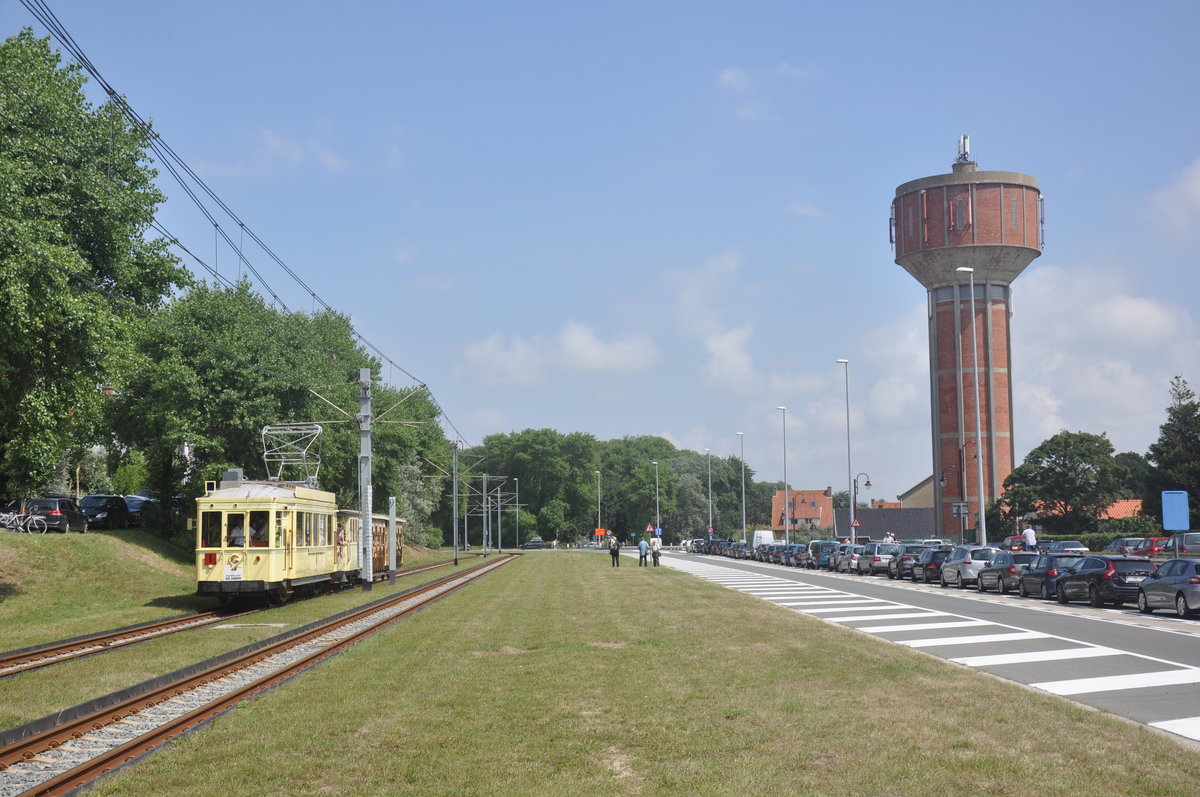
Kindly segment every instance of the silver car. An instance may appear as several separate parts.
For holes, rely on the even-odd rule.
[[[1150,614],[1155,608],[1173,608],[1178,617],[1185,618],[1200,610],[1200,560],[1181,558],[1171,560],[1164,563],[1142,581],[1137,594],[1137,603],[1139,611]]]
[[[991,563],[992,558],[1001,552],[999,548],[974,544],[957,546],[942,564],[940,572],[940,585],[947,588],[951,583],[962,589],[970,582],[975,582],[980,571]]]

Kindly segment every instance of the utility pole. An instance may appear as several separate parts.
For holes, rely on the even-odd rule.
[[[458,469],[458,440],[455,440],[453,445],[452,472],[453,495],[452,504],[453,526],[454,563],[457,568],[459,562],[459,547],[458,522],[459,508],[458,504],[459,498]]]
[[[389,585],[395,585],[397,564],[396,555],[396,498],[392,495],[389,499],[389,537],[388,544],[389,566]]]
[[[371,427],[371,370],[363,367],[360,371],[360,412],[358,418],[360,429],[359,480],[360,484],[360,525],[361,571],[363,579],[362,591],[371,591],[373,579],[373,548],[371,518],[372,506]]]

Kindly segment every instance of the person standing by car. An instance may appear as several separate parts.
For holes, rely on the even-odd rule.
[[[638,566],[648,566],[647,560],[647,556],[650,546],[648,542],[644,539],[643,539],[638,542],[639,559]]]
[[[612,560],[612,567],[619,567],[620,547],[615,535],[610,539],[609,549]]]
[[[1036,533],[1030,524],[1027,523],[1025,528],[1022,533],[1025,539],[1026,550],[1031,551],[1036,551]]]
[[[655,535],[650,542],[650,548],[654,567],[658,567],[661,553],[661,541],[659,537]]]

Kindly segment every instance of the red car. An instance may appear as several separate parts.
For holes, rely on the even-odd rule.
[[[1145,539],[1138,546],[1130,549],[1126,554],[1132,556],[1148,557],[1160,554],[1169,538],[1167,537],[1150,537]]]

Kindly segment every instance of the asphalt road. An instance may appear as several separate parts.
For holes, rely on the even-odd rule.
[[[1200,620],[1183,620],[1161,613],[1148,616],[1131,609],[1094,609],[1082,603],[1066,606],[1034,599],[892,581],[883,576],[861,577],[700,555],[669,553],[662,563],[818,618],[1110,712],[1191,740],[1200,741]]]

